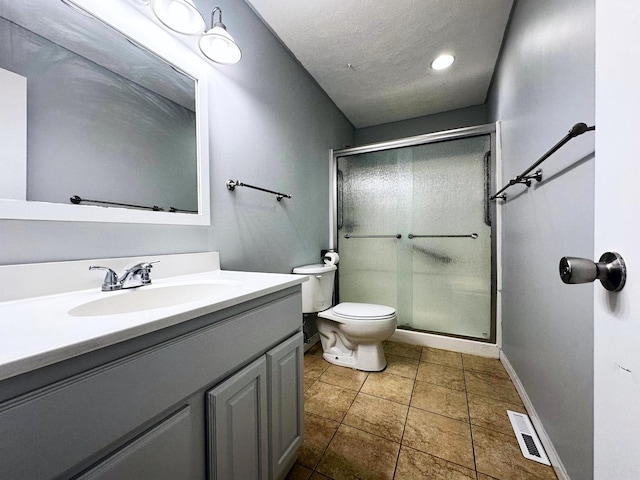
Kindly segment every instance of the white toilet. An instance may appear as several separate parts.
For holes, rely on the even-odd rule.
[[[397,316],[394,308],[387,306],[373,304],[344,302],[332,307],[333,291],[336,269],[335,265],[314,264],[293,268],[293,274],[309,275],[310,279],[302,284],[302,301],[304,313],[318,313],[317,327],[320,335],[324,359],[331,363],[365,371],[382,371],[387,365],[382,345],[395,331],[397,324]]]

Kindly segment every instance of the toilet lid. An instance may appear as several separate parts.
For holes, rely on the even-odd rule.
[[[345,302],[337,305],[333,308],[333,313],[341,317],[371,319],[378,318],[388,318],[394,316],[396,312],[394,308],[389,306],[374,304]]]

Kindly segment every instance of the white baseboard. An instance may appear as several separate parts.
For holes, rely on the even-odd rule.
[[[570,479],[554,446],[546,432],[539,417],[518,376],[503,351],[500,351],[500,360],[505,368],[524,404],[527,412],[539,438],[542,444],[559,480],[570,480]]]

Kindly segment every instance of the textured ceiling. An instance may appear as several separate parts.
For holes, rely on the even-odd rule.
[[[512,6],[511,0],[246,0],[307,70],[355,126],[359,128],[467,107],[484,103]],[[457,59],[452,67],[441,72],[430,68],[431,61],[440,53],[452,53]]]

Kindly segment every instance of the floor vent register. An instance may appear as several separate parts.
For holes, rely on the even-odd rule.
[[[524,457],[546,465],[550,465],[549,460],[535,431],[528,416],[517,412],[507,410],[508,415],[517,439]]]

